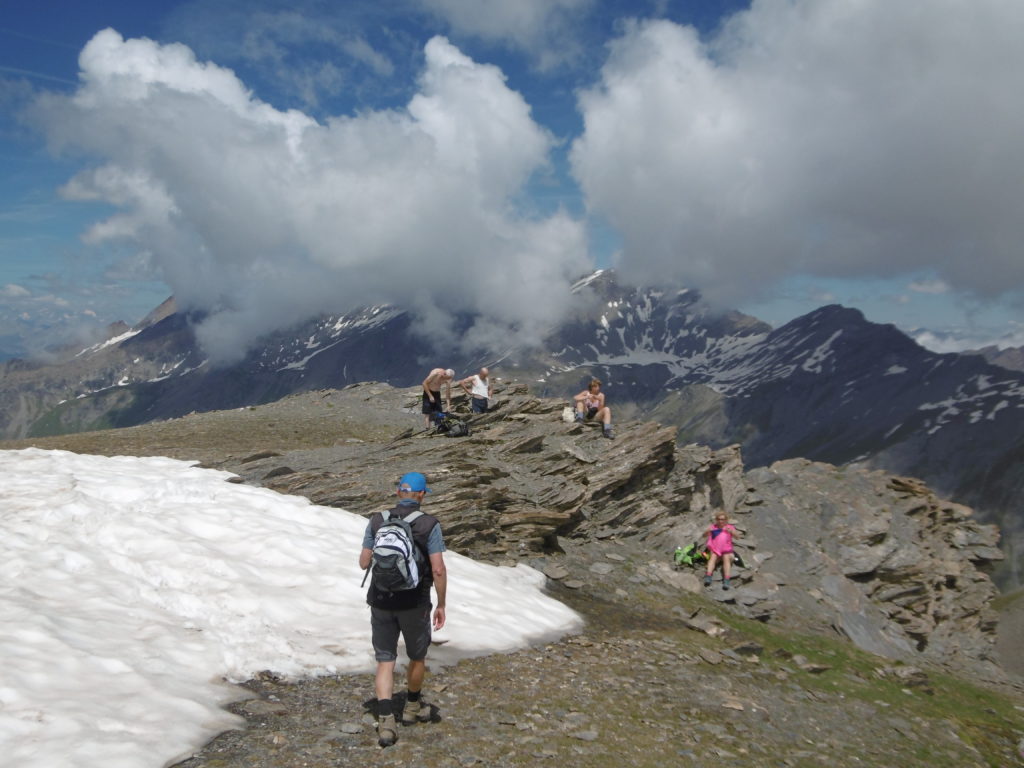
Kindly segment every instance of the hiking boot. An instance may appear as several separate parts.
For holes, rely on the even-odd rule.
[[[723,590],[729,590],[731,587],[731,582],[729,578],[723,578],[722,582],[722,586]]]
[[[431,718],[431,706],[421,697],[418,701],[414,702],[407,701],[403,709],[401,716],[401,720],[404,725],[410,725],[419,722],[428,722]]]
[[[609,439],[614,439],[611,428],[605,428],[602,432],[602,437]]]
[[[578,423],[584,422],[584,417],[582,413],[578,411],[574,411],[574,421]]]
[[[712,577],[709,573],[708,575],[705,575],[703,583],[704,587],[710,587],[712,583]]]
[[[394,745],[398,738],[397,725],[393,715],[389,715],[379,718],[377,727],[378,733],[378,744],[382,747],[386,747]]]

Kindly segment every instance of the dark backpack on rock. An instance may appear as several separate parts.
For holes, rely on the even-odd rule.
[[[437,420],[437,431],[444,434],[448,437],[455,437],[470,436],[470,427],[466,422],[456,418],[452,414],[444,413]]]

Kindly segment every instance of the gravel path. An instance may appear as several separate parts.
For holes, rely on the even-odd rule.
[[[253,768],[369,765],[490,766],[578,765],[595,767],[693,765],[712,759],[740,760],[750,766],[983,766],[1016,764],[1018,741],[1024,734],[1020,711],[1005,708],[981,721],[949,719],[935,701],[945,689],[884,681],[868,667],[850,664],[826,642],[810,651],[816,658],[791,655],[777,639],[774,648],[731,628],[716,637],[686,628],[683,620],[702,599],[670,613],[645,607],[663,602],[663,596],[647,587],[605,601],[587,587],[580,591],[556,590],[589,618],[585,634],[519,652],[463,661],[451,668],[431,670],[424,693],[434,707],[434,722],[401,728],[398,744],[383,750],[376,745],[371,675],[361,675],[288,683],[265,676],[244,686],[254,698],[231,707],[247,719],[246,730],[226,732],[177,768]]]

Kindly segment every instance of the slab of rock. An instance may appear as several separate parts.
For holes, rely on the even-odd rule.
[[[263,480],[267,480],[279,477],[290,475],[295,473],[295,470],[287,466],[282,466],[271,470],[263,476]]]
[[[268,450],[252,454],[240,460],[240,463],[245,464],[268,458],[277,457],[281,455],[279,452]]]
[[[722,635],[725,631],[723,627],[714,621],[704,616],[695,616],[683,619],[683,624],[688,628],[695,631],[701,632],[710,636],[715,637]]]
[[[720,664],[724,661],[724,657],[716,651],[709,649],[700,649],[698,656],[708,664],[716,665]]]
[[[732,651],[740,655],[747,656],[759,656],[763,654],[765,649],[761,644],[754,641],[748,641],[732,647]]]
[[[569,576],[569,572],[567,568],[560,564],[550,564],[543,569],[543,573],[549,578],[553,580],[562,580]]]

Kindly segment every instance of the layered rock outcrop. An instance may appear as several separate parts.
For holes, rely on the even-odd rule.
[[[396,477],[411,468],[427,473],[432,489],[428,509],[444,521],[448,546],[465,554],[502,561],[557,553],[560,539],[631,541],[637,569],[682,589],[702,589],[693,574],[670,569],[673,547],[699,538],[714,511],[726,509],[744,534],[737,542],[745,561],[728,593],[716,583],[707,593],[744,615],[817,629],[830,626],[866,650],[894,658],[928,658],[999,674],[991,660],[996,618],[989,605],[996,591],[985,570],[1000,557],[996,527],[974,522],[968,508],[942,501],[918,481],[794,459],[745,473],[738,447],[715,450],[700,446],[676,446],[674,428],[645,423],[616,424],[616,440],[603,440],[595,427],[561,421],[562,401],[535,398],[521,385],[502,392],[496,411],[473,419],[470,437],[451,439],[411,428],[388,444],[349,441],[327,448],[237,457],[222,464],[247,480],[365,514],[392,503]],[[407,424],[419,424],[417,393],[366,383],[342,390],[301,395],[331,406],[406,414]]]
[[[787,615],[830,615],[834,627],[864,649],[894,658],[918,654],[937,660],[969,659],[987,664],[991,659],[997,617],[989,605],[998,592],[985,571],[989,564],[1002,558],[995,526],[974,522],[969,509],[940,499],[919,481],[794,459],[752,471],[746,477],[750,491],[736,515],[751,534],[748,544],[758,547],[752,560],[763,564],[753,579],[769,587]]]

